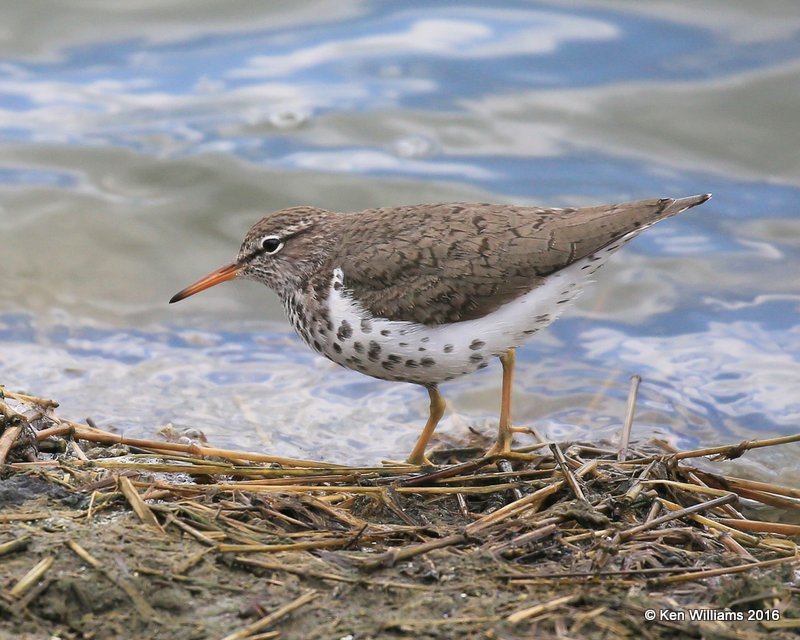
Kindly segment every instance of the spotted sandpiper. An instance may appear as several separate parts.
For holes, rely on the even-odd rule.
[[[512,442],[511,393],[515,348],[531,335],[554,321],[606,259],[641,231],[659,221],[709,200],[710,193],[678,199],[664,198],[584,208],[545,208],[473,203],[430,204],[372,209],[353,213],[336,213],[314,207],[297,207],[280,210],[263,217],[248,231],[235,261],[220,268],[173,296],[171,304],[234,277],[259,281],[276,291],[297,334],[314,350],[343,366],[380,379],[416,383],[427,388],[430,399],[429,418],[407,462],[426,465],[425,448],[446,407],[437,385],[488,366],[492,358],[498,356],[504,368],[498,437],[489,454],[508,453]]]

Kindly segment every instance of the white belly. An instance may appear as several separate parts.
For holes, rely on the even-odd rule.
[[[290,317],[301,336],[310,346],[338,364],[378,378],[428,384],[443,382],[487,366],[493,357],[521,344],[525,339],[557,318],[607,256],[598,254],[581,260],[552,275],[541,285],[481,318],[431,327],[408,322],[374,318],[356,302],[344,283],[342,271],[336,268],[327,302],[329,315],[333,328],[318,326],[311,332],[300,331],[294,319]]]

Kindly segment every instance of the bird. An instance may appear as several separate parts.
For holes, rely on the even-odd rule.
[[[263,283],[276,293],[294,330],[310,348],[341,366],[384,380],[413,383],[427,388],[430,402],[428,419],[406,463],[419,466],[431,464],[425,449],[446,408],[438,385],[486,367],[497,356],[502,364],[502,387],[497,440],[485,455],[509,454],[512,444],[511,399],[516,347],[555,320],[611,255],[649,226],[709,200],[711,193],[681,198],[659,198],[580,208],[550,208],[484,203],[441,203],[375,208],[342,214],[311,206],[298,206],[272,212],[255,223],[245,236],[235,260],[215,270],[171,297],[172,304],[220,283],[238,278]]]

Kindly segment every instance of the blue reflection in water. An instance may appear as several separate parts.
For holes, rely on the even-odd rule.
[[[75,186],[77,182],[76,177],[65,172],[49,171],[37,169],[6,168],[0,167],[0,185],[15,187],[35,185],[38,186],[48,186],[66,188]]]
[[[110,42],[98,42],[66,49],[58,61],[45,63],[16,60],[11,64],[20,77],[0,84],[3,109],[22,111],[59,106],[87,116],[85,133],[119,145],[141,148],[129,134],[165,131],[180,136],[178,129],[188,126],[200,136],[197,145],[211,140],[220,122],[240,122],[244,111],[257,105],[251,94],[259,91],[263,110],[311,108],[317,115],[335,111],[360,112],[388,107],[433,110],[461,110],[464,99],[560,87],[577,88],[640,81],[695,81],[790,61],[800,55],[799,39],[787,38],[740,45],[713,36],[705,29],[614,11],[534,9],[527,3],[507,3],[500,9],[488,9],[475,2],[449,6],[404,5],[403,11],[384,3],[370,4],[364,14],[332,24],[208,35],[165,43],[153,43],[144,38]],[[57,119],[28,130],[40,139],[64,135]],[[91,114],[113,116],[113,120],[91,118]],[[123,124],[126,136],[113,130]],[[245,140],[240,151],[248,152]]]

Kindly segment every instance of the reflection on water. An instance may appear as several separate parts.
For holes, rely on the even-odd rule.
[[[44,1],[45,14],[24,3],[7,3],[0,11],[9,38],[0,42],[0,314],[0,384],[58,398],[65,416],[94,418],[140,436],[167,422],[200,428],[217,444],[342,461],[371,462],[409,449],[426,414],[426,394],[418,388],[372,380],[320,360],[290,334],[274,297],[256,284],[232,283],[169,309],[165,300],[183,285],[232,258],[247,227],[266,211],[305,203],[340,210],[425,201],[474,200],[568,205],[713,191],[715,198],[701,209],[650,230],[613,260],[569,314],[520,352],[514,418],[557,437],[613,437],[622,419],[629,374],[644,375],[636,427],[686,446],[795,431],[799,418],[800,340],[795,318],[800,304],[800,236],[796,111],[800,90],[800,10],[790,1],[761,4],[715,0],[631,3],[612,1],[509,3],[490,9],[476,2],[395,5],[375,2],[242,2],[220,5],[208,2],[129,3],[127,10]],[[452,409],[441,430],[452,437],[496,422],[500,372],[497,367],[443,387]]]

